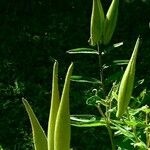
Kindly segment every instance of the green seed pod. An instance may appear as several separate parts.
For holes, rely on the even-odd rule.
[[[112,0],[112,2],[110,6],[106,15],[106,17],[104,25],[103,41],[103,44],[106,45],[110,42],[111,39],[115,29],[117,21],[118,13],[119,0]]]
[[[131,98],[132,90],[133,92],[134,81],[135,71],[136,59],[139,46],[140,42],[140,38],[138,38],[136,42],[135,47],[129,62],[125,71],[122,78],[119,89],[118,97],[117,112],[116,116],[119,117],[121,117],[127,109],[129,102]]]
[[[23,103],[28,114],[30,121],[32,127],[33,137],[34,146],[35,150],[48,150],[47,147],[47,139],[44,131],[35,115],[31,107],[27,101],[28,100],[23,99]]]
[[[54,135],[55,125],[57,113],[59,106],[60,101],[59,98],[58,80],[58,63],[56,60],[53,67],[53,72],[52,87],[51,105],[49,118],[48,127],[48,135],[47,133],[48,139],[48,150],[54,150]]]
[[[99,0],[93,0],[93,4],[91,18],[90,34],[90,45],[94,46],[98,43],[101,43],[102,41],[103,30],[104,22],[104,14],[103,9],[101,3],[101,1]]]
[[[68,70],[65,81],[63,90],[59,107],[58,111],[55,125],[54,138],[54,146],[55,146],[54,150],[70,150],[70,119],[69,102],[69,94],[70,84],[70,80],[73,68],[73,62],[68,69]]]

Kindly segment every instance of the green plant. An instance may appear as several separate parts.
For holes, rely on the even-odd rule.
[[[110,138],[111,146],[112,150],[119,149],[133,149],[148,150],[150,147],[150,119],[149,121],[150,109],[148,105],[142,106],[142,101],[136,101],[139,96],[147,93],[142,93],[137,97],[132,97],[132,92],[134,88],[135,69],[136,63],[137,53],[141,42],[140,38],[138,38],[132,55],[129,61],[120,60],[115,62],[120,65],[128,64],[126,69],[123,75],[121,82],[118,79],[114,81],[112,86],[108,93],[107,89],[108,89],[104,78],[103,71],[107,65],[102,63],[102,57],[114,48],[122,45],[122,43],[115,44],[112,46],[108,46],[111,39],[116,26],[117,19],[118,13],[119,0],[112,0],[112,1],[105,18],[102,6],[100,0],[93,0],[93,5],[91,18],[90,39],[90,45],[98,48],[82,48],[72,49],[66,52],[70,54],[93,54],[98,55],[100,80],[76,75],[72,76],[72,81],[87,83],[94,83],[99,84],[99,88],[92,90],[96,93],[87,99],[86,104],[97,108],[101,116],[100,118],[96,116],[92,115],[72,115],[71,118],[72,122],[70,123],[74,126],[79,127],[85,127],[106,126]],[[116,137],[121,137],[124,142],[123,144],[120,144]],[[132,103],[130,103],[130,99],[132,99]]]
[[[107,45],[109,44],[115,29],[117,21],[118,14],[119,0],[112,0],[112,1],[105,18],[102,6],[100,0],[93,0],[92,14],[91,17],[90,39],[89,41],[91,46],[96,46],[92,48],[81,48],[73,49],[66,52],[73,54],[94,54],[98,56],[99,66],[99,73],[100,79],[96,79],[92,78],[90,79],[80,76],[71,76],[72,68],[72,64],[70,67],[67,74],[62,95],[60,103],[59,99],[57,69],[58,65],[56,61],[54,65],[53,75],[52,94],[51,105],[48,129],[48,133],[47,137],[35,116],[30,106],[26,100],[22,100],[25,106],[29,116],[32,127],[33,133],[33,138],[35,149],[40,150],[44,149],[47,150],[66,150],[70,149],[70,133],[69,92],[70,76],[72,81],[81,82],[95,83],[99,85],[99,88],[93,89],[94,95],[87,99],[86,104],[92,106],[96,107],[99,112],[100,116],[98,117],[94,115],[71,115],[71,125],[78,127],[97,127],[104,126],[107,128],[110,139],[111,145],[112,150],[119,149],[133,149],[148,150],[150,147],[150,126],[149,119],[150,109],[148,105],[142,106],[142,102],[144,100],[146,93],[144,89],[138,97],[132,97],[132,92],[134,88],[135,69],[137,53],[139,48],[140,43],[140,38],[138,38],[134,48],[133,53],[129,61],[117,60],[116,63],[121,65],[128,64],[124,73],[121,81],[118,79],[114,81],[110,90],[106,90],[110,87],[106,87],[105,81],[103,73],[104,69],[107,68],[105,64],[103,64],[102,59],[103,55],[107,54],[111,50],[122,45],[122,43],[113,44],[112,46]],[[124,143],[120,143],[118,137],[122,139]],[[65,135],[60,134],[65,131]],[[129,100],[132,99],[132,102]]]
[[[59,62],[55,61],[53,71],[53,75],[52,94],[51,105],[49,121],[48,128],[48,133],[46,137],[45,133],[40,124],[27,100],[23,99],[23,103],[25,107],[27,112],[30,119],[31,124],[33,133],[33,138],[34,146],[35,150],[69,150],[70,148],[70,121],[69,102],[69,96],[70,78],[72,73],[73,65],[74,64],[71,64],[68,70],[66,77],[62,94],[61,99],[62,100],[59,100],[58,81],[58,63]]]

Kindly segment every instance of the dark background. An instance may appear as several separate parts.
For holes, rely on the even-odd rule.
[[[31,139],[32,139],[30,123],[21,101],[22,97],[26,98],[32,106],[40,121],[45,130],[47,130],[47,124],[51,91],[51,82],[53,62],[51,60],[51,56],[59,61],[59,69],[60,89],[62,89],[63,84],[66,71],[71,61],[75,61],[74,74],[89,76],[94,77],[98,77],[97,64],[98,66],[97,58],[94,56],[78,55],[80,56],[70,55],[65,52],[71,48],[88,47],[90,18],[91,14],[92,0],[19,0],[1,0],[0,3],[0,145],[6,150],[31,150]],[[143,86],[149,89],[150,79],[150,6],[150,0],[120,0],[118,23],[113,37],[111,43],[124,42],[123,46],[114,50],[105,57],[103,62],[110,65],[114,59],[129,59],[133,49],[136,40],[139,34],[143,40],[138,56],[136,76],[136,80],[145,79]],[[71,145],[77,150],[105,150],[110,149],[109,139],[105,128],[84,128],[84,129],[72,127],[72,138]],[[71,105],[71,113],[81,114],[82,113],[89,114],[98,113],[95,109],[90,107],[85,104],[86,99],[91,91],[92,87],[89,85],[73,83],[71,87]],[[109,76],[115,74],[116,70],[120,70],[120,67],[114,69],[106,70],[105,77],[109,79]],[[101,0],[106,14],[106,12],[111,1]]]

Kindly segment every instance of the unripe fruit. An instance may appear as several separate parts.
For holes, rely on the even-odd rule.
[[[90,45],[94,46],[99,43],[102,43],[103,28],[104,26],[104,14],[103,9],[101,3],[101,1],[99,0],[93,0],[93,4],[92,11],[91,19],[90,34],[90,41],[89,39]]]
[[[111,39],[115,29],[117,21],[118,16],[118,12],[119,0],[112,0],[112,2],[107,12],[104,25],[103,41],[103,44],[106,45],[110,42]]]
[[[70,84],[70,80],[73,68],[73,62],[68,69],[68,70],[65,81],[63,90],[59,107],[57,114],[55,126],[54,137],[54,150],[70,150],[70,119],[69,102],[69,94]]]
[[[119,117],[121,117],[127,109],[129,102],[131,98],[132,90],[133,92],[134,81],[135,71],[136,59],[139,46],[140,42],[140,38],[138,38],[136,42],[136,44],[133,52],[129,62],[125,71],[122,78],[119,89],[118,97],[117,112],[116,116]]]
[[[60,101],[59,96],[58,81],[58,63],[56,60],[53,67],[53,72],[52,87],[51,105],[49,118],[48,127],[48,150],[54,150],[54,135],[55,125],[57,113],[59,106]]]

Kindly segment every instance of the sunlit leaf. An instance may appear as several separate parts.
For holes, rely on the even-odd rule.
[[[108,94],[107,98],[109,101],[113,101],[111,100],[116,99],[117,101],[118,97],[117,93],[119,86],[120,85],[116,82],[114,82],[111,89]]]
[[[123,42],[121,42],[113,44],[114,49],[115,48],[119,47],[123,45]]]
[[[86,123],[90,123],[96,121],[96,117],[93,115],[71,115],[70,117],[71,121],[76,121]]]
[[[149,91],[146,89],[144,89],[139,95],[136,99],[137,99],[136,102],[137,100],[139,104],[138,108],[139,107],[143,105],[147,105],[145,104],[150,105],[149,98],[150,100],[150,91]]]
[[[71,124],[72,126],[81,127],[95,127],[102,126],[106,126],[106,123],[104,122],[96,121],[92,123],[86,123],[72,122],[71,120]]]
[[[139,149],[142,150],[149,150],[145,143],[143,141],[139,141],[139,142],[134,143],[134,147]]]
[[[92,96],[86,100],[86,104],[91,106],[95,106],[99,103],[105,106],[109,105],[105,102],[107,101],[105,101],[98,96],[97,95],[93,95],[95,96]]]
[[[106,126],[106,122],[102,119],[101,120],[97,120],[95,116],[93,115],[72,115],[71,118],[71,124],[72,126],[81,127],[93,127],[102,126]]]
[[[116,107],[112,107],[114,108],[109,109],[107,112],[111,113],[116,111]]]
[[[119,146],[117,150],[129,150],[125,148],[123,148]]]
[[[98,80],[94,78],[90,78],[81,76],[79,76],[73,75],[75,76],[71,76],[71,81],[79,82],[84,83],[89,83],[96,84],[100,84],[102,83]]]
[[[140,79],[142,80],[138,80],[135,84],[134,88],[136,88],[142,84],[144,83],[144,79]]]
[[[96,49],[86,48],[75,48],[77,49],[72,49],[67,51],[67,53],[72,54],[97,54],[98,55],[99,54],[98,51],[94,50]]]
[[[110,67],[110,65],[103,64],[102,69],[104,70]]]
[[[120,43],[116,43],[110,46],[106,47],[104,51],[102,53],[103,55],[110,52],[111,51],[118,47],[122,46],[123,44],[123,42],[118,42]]]
[[[47,139],[44,131],[35,115],[31,107],[27,101],[27,100],[24,99],[22,100],[24,105],[29,117],[32,128],[33,135],[33,139],[35,150],[47,150],[48,148],[47,143]]]
[[[125,120],[125,122],[128,126],[132,126],[145,127],[145,123],[142,121],[133,120],[129,121],[130,120]]]
[[[116,65],[127,65],[129,61],[130,60],[115,60],[112,62]]]
[[[144,106],[140,107],[142,108],[133,109],[129,109],[129,114],[134,115],[135,115],[140,112],[142,111],[145,112],[149,113],[150,111],[149,107],[146,105]]]
[[[113,98],[116,100],[118,100],[118,94],[117,96],[116,92],[112,92]]]
[[[148,90],[144,89],[137,98],[141,100],[141,101],[145,98],[147,91]]]
[[[144,108],[141,110],[144,112],[148,114],[149,112],[150,114],[150,107],[147,105],[143,106]]]
[[[134,134],[131,132],[129,131],[132,129],[124,126],[119,125],[121,124],[115,123],[114,119],[112,123],[116,128],[117,131],[118,129],[117,134],[121,134],[120,135],[122,134],[127,137],[133,141],[134,141]]]

